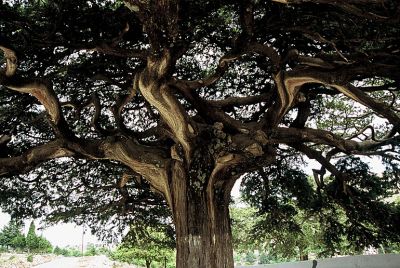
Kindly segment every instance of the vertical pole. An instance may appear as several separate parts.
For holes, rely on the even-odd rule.
[[[83,225],[82,232],[82,238],[81,249],[81,253],[83,257],[84,251],[84,237],[85,229]]]

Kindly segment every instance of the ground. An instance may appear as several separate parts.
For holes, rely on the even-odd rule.
[[[48,262],[56,258],[56,256],[51,254],[41,255],[35,255],[32,262],[28,262],[27,260],[28,254],[6,253],[0,253],[0,268],[23,268],[34,267],[34,265],[37,265],[43,263]]]
[[[137,266],[129,265],[116,262],[110,260],[105,256],[76,257],[61,257],[49,254],[47,255],[34,255],[32,263],[27,261],[27,254],[0,253],[0,268],[28,268],[32,267],[39,268],[55,268],[53,267],[62,268],[137,268]]]

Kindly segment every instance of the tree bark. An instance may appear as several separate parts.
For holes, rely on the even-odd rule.
[[[177,268],[234,268],[233,258],[232,238],[229,213],[230,187],[218,187],[208,181],[208,185],[201,187],[194,185],[183,176],[184,172],[179,172],[173,176],[171,184],[171,208],[173,212],[174,221],[176,229],[176,244],[177,248],[176,265]]]
[[[145,261],[146,265],[146,268],[151,268],[151,260],[146,259]]]
[[[308,260],[308,254],[302,252],[301,254],[300,252],[300,261],[304,261]]]

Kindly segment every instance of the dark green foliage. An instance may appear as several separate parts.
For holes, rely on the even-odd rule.
[[[32,253],[51,253],[53,250],[51,243],[47,239],[42,236],[37,236],[34,223],[32,220],[27,235],[22,234],[22,226],[19,222],[15,220],[11,220],[8,225],[4,227],[0,234],[0,247],[7,249],[12,249],[20,251],[26,251]]]
[[[57,255],[61,255],[67,257],[78,257],[82,256],[82,252],[76,248],[72,248],[68,247],[64,248],[59,248],[61,247],[56,246],[53,251],[53,254]]]
[[[164,264],[168,263],[167,267],[174,267],[175,258],[174,257],[174,247],[175,245],[174,240],[170,233],[165,229],[160,227],[156,229],[150,228],[145,228],[138,226],[131,226],[130,230],[123,242],[115,251],[111,253],[111,258],[123,262],[144,266],[150,265],[153,263],[158,263],[158,265],[164,267]],[[170,228],[170,226],[166,226],[166,228]]]
[[[313,204],[315,197],[315,193],[309,181],[309,177],[300,169],[302,161],[301,157],[282,157],[276,164],[245,176],[242,183],[242,190],[244,194],[244,200],[252,204],[258,209],[276,213],[277,220],[279,220],[279,213],[285,213],[289,215],[294,215],[294,204],[299,207],[307,207]],[[282,153],[286,153],[290,154],[291,152],[282,151]]]
[[[272,166],[246,176],[242,182],[243,196],[244,200],[253,206],[258,210],[258,220],[254,220],[254,225],[251,230],[253,239],[257,239],[262,245],[263,241],[275,240],[275,247],[280,248],[276,250],[280,254],[287,255],[283,252],[286,248],[289,256],[295,255],[294,249],[301,244],[304,237],[302,228],[304,223],[299,218],[299,209],[315,210],[314,205],[316,196],[308,177],[294,163],[301,160],[297,158],[289,157],[289,158],[278,161],[276,166]],[[284,234],[288,235],[287,240]]]
[[[24,235],[22,233],[22,229],[23,225],[18,221],[14,220],[12,220],[1,230],[0,235],[0,247],[7,249],[20,249],[20,250],[24,249],[26,244]]]
[[[267,253],[263,252],[260,253],[260,254],[258,263],[261,264],[267,264],[271,263],[271,259],[268,255]]]
[[[369,166],[364,163],[358,158],[349,157],[337,162],[337,166],[339,170],[345,171],[348,176],[346,190],[344,190],[339,180],[332,179],[327,185],[327,198],[333,198],[345,211],[347,220],[342,226],[349,241],[358,241],[352,245],[359,251],[366,247],[371,245],[378,248],[380,244],[385,244],[393,238],[397,241],[400,231],[400,227],[398,223],[400,207],[397,204],[385,202],[385,198],[389,198],[393,194],[399,192],[395,189],[392,193],[394,182],[384,174],[381,177],[371,172]]]
[[[329,177],[325,178],[323,191],[309,178],[297,169],[295,159],[289,157],[278,162],[275,167],[265,168],[257,173],[245,178],[242,184],[245,200],[258,209],[259,220],[253,225],[252,237],[259,240],[275,238],[276,247],[282,246],[276,251],[285,256],[284,249],[289,249],[287,257],[291,255],[290,249],[294,247],[301,251],[316,253],[321,256],[327,256],[337,254],[356,254],[371,246],[378,248],[392,241],[399,241],[399,209],[398,204],[387,202],[388,198],[399,192],[393,185],[397,184],[394,178],[385,173],[380,176],[371,172],[369,166],[356,157],[343,158],[336,163],[338,169],[346,174],[346,188],[343,190],[343,184],[339,178]],[[318,228],[318,233],[311,233],[304,228],[313,222],[317,225],[311,229]],[[295,243],[292,247],[290,243]]]
[[[92,256],[99,255],[98,249],[97,249],[95,245],[91,244],[90,243],[87,247],[87,248],[84,254],[86,256]]]
[[[36,235],[36,228],[34,222],[32,221],[29,227],[28,234],[27,232],[26,239],[26,248],[28,252],[41,253],[49,253],[53,252],[53,248],[50,242],[42,236],[40,236]]]
[[[134,220],[146,221],[151,226],[156,226],[165,221],[170,215],[165,203],[160,196],[156,195],[150,191],[150,186],[141,177],[135,177],[129,180],[125,187],[121,190],[117,185],[124,169],[113,163],[102,162],[66,160],[58,163],[50,162],[39,169],[33,174],[30,181],[23,180],[12,188],[7,187],[16,177],[4,178],[4,184],[0,185],[2,193],[0,199],[9,200],[10,203],[4,204],[3,208],[15,217],[22,217],[27,214],[36,217],[44,217],[49,222],[65,222],[71,220],[71,215],[75,215],[74,220],[77,224],[91,223],[90,228],[106,239],[112,241],[118,238],[118,233],[122,232],[130,222]],[[50,193],[59,193],[55,196],[50,204],[46,197]],[[18,204],[18,210],[13,209],[13,204]],[[26,200],[26,193],[32,198]],[[111,227],[106,229],[105,225]],[[23,177],[18,176],[21,180]]]
[[[255,263],[256,259],[256,254],[255,256],[254,252],[250,251],[248,252],[247,252],[244,259],[245,259],[245,263],[250,265]]]
[[[37,250],[39,245],[38,244],[38,237],[36,234],[36,228],[33,221],[30,224],[28,232],[26,238],[26,245],[29,251],[33,251]]]

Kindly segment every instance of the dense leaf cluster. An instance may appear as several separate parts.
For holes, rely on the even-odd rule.
[[[301,239],[317,239],[313,243],[305,242],[304,251],[316,252],[320,255],[326,256],[338,254],[361,252],[370,246],[377,248],[388,245],[393,241],[398,244],[398,230],[399,212],[398,203],[393,203],[393,196],[398,195],[398,180],[384,173],[380,176],[373,172],[368,165],[356,157],[347,157],[339,160],[336,164],[339,170],[345,171],[348,176],[346,193],[339,181],[332,177],[326,177],[323,186],[319,185],[309,176],[299,170],[299,166],[292,164],[302,162],[290,156],[282,157],[275,165],[258,171],[244,177],[242,184],[243,197],[245,201],[258,209],[257,214],[259,218],[252,228],[252,240],[262,244],[263,239],[270,241],[278,247],[282,247],[276,250],[282,254],[284,248],[294,248],[287,246],[293,241],[296,247],[301,249]],[[305,248],[311,244],[319,244],[319,249]],[[309,230],[309,224],[316,224]],[[292,256],[289,251],[287,256]],[[299,239],[293,239],[296,235]]]

